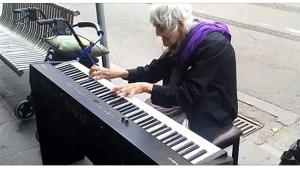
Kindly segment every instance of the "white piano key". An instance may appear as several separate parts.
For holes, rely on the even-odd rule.
[[[187,143],[191,141],[187,139],[188,140],[183,141],[180,143],[172,147],[170,147],[174,150],[178,149],[178,148]]]
[[[190,162],[193,164],[196,164],[202,160],[202,156],[198,157]]]
[[[108,104],[112,104],[110,103],[123,99],[120,97],[118,98],[116,98],[106,102]]]
[[[140,112],[143,110],[139,109],[137,110],[136,110],[125,115],[123,116],[127,117]]]
[[[125,102],[125,103],[112,107],[116,109],[129,105],[130,105],[130,102]]]
[[[152,120],[151,118],[150,120],[145,122],[139,125],[142,126],[143,129],[147,128],[155,123],[160,124],[158,122],[160,121],[156,120],[155,120],[154,116]],[[147,123],[146,125],[144,124]],[[149,124],[149,122],[150,122],[150,123]]]
[[[91,90],[93,89],[96,90],[94,89],[100,90],[100,87],[96,84],[95,83],[90,85],[83,87],[89,90],[91,92],[95,92]]]
[[[136,123],[140,123],[139,122],[146,119],[147,118],[151,117],[152,116],[148,114],[148,115],[134,121],[132,122]]]
[[[74,69],[70,69],[62,71],[65,75],[66,74],[72,71],[74,71]]]
[[[202,150],[204,149],[200,147],[187,154],[183,156],[186,160],[187,159],[197,153],[201,151]]]
[[[112,94],[112,91],[108,91],[103,93],[102,93],[98,95],[97,96],[97,97],[101,97],[108,94]],[[95,88],[94,92],[96,90]],[[92,92],[92,91],[91,90],[91,92]]]
[[[99,90],[94,90],[93,93],[96,92],[102,91],[101,92],[100,94],[108,89],[105,87],[98,87],[97,89]]]
[[[170,130],[172,131],[169,131],[157,137],[158,140],[160,140],[171,134],[173,131],[176,131],[174,130]]]
[[[161,123],[153,127],[146,130],[148,133],[149,133],[163,126],[165,124]]]
[[[87,77],[85,78],[79,79],[74,82],[80,83],[80,82],[91,78]]]
[[[81,73],[80,72],[74,71],[70,71],[68,72],[64,72],[65,75],[69,76],[73,75],[77,73]]]
[[[75,72],[77,73],[73,73],[67,76],[70,76],[68,77],[80,74],[82,72]]]
[[[96,82],[92,81],[91,81],[86,83],[85,83],[80,86],[84,86],[83,87]]]
[[[153,135],[153,136],[157,137],[157,136],[167,132],[168,131],[172,129],[170,127],[166,127],[162,129],[158,131],[157,131],[151,135]]]
[[[93,92],[94,92],[98,90],[99,90],[100,87],[96,87],[98,88],[95,88],[91,90],[88,91]],[[103,93],[102,93],[99,95],[96,96],[99,97],[103,95],[100,95],[105,93]],[[107,93],[112,93],[112,91],[108,90],[110,91],[106,92]],[[93,87],[95,87],[94,85]]]

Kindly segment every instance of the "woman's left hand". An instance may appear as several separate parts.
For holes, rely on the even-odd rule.
[[[132,97],[137,94],[142,94],[140,93],[146,92],[150,94],[152,94],[151,93],[153,86],[152,84],[143,82],[138,82],[134,83],[131,83],[117,86],[113,88],[113,92],[116,94],[118,94],[123,93],[129,97]]]

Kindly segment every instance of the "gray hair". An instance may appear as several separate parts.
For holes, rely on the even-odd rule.
[[[186,34],[187,34],[194,24],[193,19],[192,12],[192,8],[190,4],[153,4],[150,9],[150,23],[151,23],[155,26],[164,30],[169,33],[175,32],[178,28],[178,22],[180,18],[183,22],[182,36],[179,40],[179,43]]]

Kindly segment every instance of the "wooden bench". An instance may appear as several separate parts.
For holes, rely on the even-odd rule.
[[[2,13],[0,17],[0,59],[19,76],[23,75],[23,70],[28,70],[30,63],[44,61],[47,52],[48,46],[40,37],[43,33],[50,30],[49,25],[41,26],[36,23],[38,22],[29,22],[26,24],[16,24],[14,21],[21,18],[22,16],[13,13],[13,9],[33,7],[39,8],[43,11],[47,18],[63,18],[67,20],[70,24],[73,24],[74,17],[80,14],[78,12],[58,4],[48,3],[3,3],[2,9]]]

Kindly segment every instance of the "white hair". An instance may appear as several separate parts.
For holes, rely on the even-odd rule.
[[[188,33],[194,24],[193,19],[194,19],[192,15],[192,8],[190,4],[153,4],[150,9],[150,23],[151,23],[158,28],[162,29],[166,32],[171,33],[177,31],[178,27],[178,22],[180,18],[183,22],[183,27],[182,32],[181,32],[183,36],[180,38],[178,43],[181,43],[180,42],[184,36]]]

